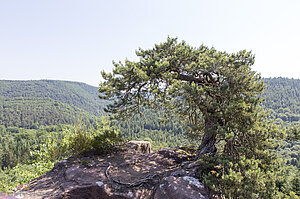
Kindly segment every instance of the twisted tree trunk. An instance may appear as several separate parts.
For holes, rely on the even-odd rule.
[[[196,157],[197,159],[202,156],[204,155],[208,155],[211,156],[215,155],[217,151],[216,144],[216,136],[217,124],[217,120],[213,118],[209,118],[205,119],[205,125],[204,134],[201,143],[198,148],[197,151]]]

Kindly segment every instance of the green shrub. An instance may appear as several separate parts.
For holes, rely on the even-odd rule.
[[[201,167],[199,169],[200,175],[206,186],[220,195],[229,199],[253,199],[260,198],[264,199],[279,198],[285,199],[286,198],[299,198],[299,172],[294,172],[295,168],[289,168],[284,165],[283,161],[267,151],[264,151],[259,154],[266,157],[262,159],[258,158],[246,158],[245,156],[241,156],[238,160],[234,160],[228,156],[222,155],[217,155],[213,157],[209,157],[205,156],[200,159],[201,163]]]
[[[48,161],[40,161],[42,162],[37,162],[30,164],[19,164],[13,168],[11,169],[5,169],[0,172],[0,191],[9,193],[13,191],[14,188],[21,184],[27,183],[33,179],[36,178],[44,173],[45,173],[52,169],[54,164],[52,162]]]
[[[0,191],[5,192],[12,192],[14,188],[20,184],[26,183],[35,178],[47,172],[53,168],[54,162],[71,156],[76,155],[92,150],[98,153],[108,153],[113,146],[123,141],[117,130],[110,126],[109,121],[104,118],[101,118],[101,123],[94,128],[93,127],[87,128],[81,120],[75,126],[70,126],[62,132],[49,132],[47,141],[41,145],[39,150],[31,152],[31,157],[30,164],[19,164],[15,167],[11,169],[8,168],[0,172]],[[83,164],[87,164],[87,162],[82,162]]]
[[[97,125],[97,128],[91,132],[93,132],[93,135],[91,141],[91,148],[94,150],[96,150],[101,153],[105,153],[109,151],[111,148],[113,146],[123,141],[123,140],[118,131],[112,128],[109,124],[108,120],[104,119],[106,118],[101,118],[101,125]]]
[[[76,125],[70,128],[64,130],[65,135],[61,145],[60,148],[63,153],[64,154],[69,156],[70,155],[76,155],[92,149],[92,145],[91,145],[93,137],[92,132],[88,131],[86,127],[83,125],[81,121],[79,121]]]
[[[46,159],[51,161],[55,161],[75,155],[81,154],[92,150],[98,153],[104,153],[108,152],[111,147],[123,141],[118,131],[111,127],[108,120],[103,117],[100,124],[97,124],[97,126],[88,128],[81,120],[76,124],[65,129],[62,134],[53,133],[49,133],[48,141],[42,145],[41,150],[31,153],[36,156],[35,159],[43,160]]]

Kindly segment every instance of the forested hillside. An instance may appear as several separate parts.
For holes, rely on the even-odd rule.
[[[35,129],[41,126],[64,124],[74,124],[82,115],[88,122],[93,122],[103,114],[103,107],[108,103],[98,98],[98,88],[83,83],[64,81],[50,80],[28,81],[20,81],[0,80],[0,125],[7,127],[18,127],[22,128]],[[280,78],[265,78],[264,82],[268,85],[263,95],[266,99],[264,103],[265,107],[271,113],[270,117],[276,120],[277,123],[286,126],[294,125],[300,123],[300,80],[296,79]],[[180,126],[178,122],[173,120],[168,123],[163,123],[158,120],[162,115],[156,112],[147,111],[141,116],[135,116],[132,120],[126,121],[120,121],[116,124],[124,136],[131,139],[139,139],[149,138],[163,146],[172,146],[182,142],[185,138],[184,127]],[[172,139],[165,139],[171,134]],[[170,144],[164,142],[170,141]]]
[[[300,79],[278,78],[265,78],[264,81],[267,85],[267,87],[264,91],[263,97],[265,97],[264,105],[270,112],[270,117],[275,120],[276,123],[281,125],[284,127],[289,127],[294,126],[300,124]],[[288,165],[292,165],[300,168],[300,141],[298,140],[290,141],[286,140],[284,141],[282,140],[277,151],[278,154],[280,154]]]
[[[291,125],[300,124],[300,79],[278,78],[265,78],[264,81],[267,85],[263,95],[266,99],[264,103],[265,107],[269,110],[271,114],[271,118],[276,119],[276,123],[287,125]]]
[[[163,118],[163,114],[158,112],[147,109],[142,111],[142,115],[135,115],[131,120],[114,122],[114,125],[118,128],[125,138],[136,140],[144,140],[151,141],[154,150],[160,148],[169,147],[173,147],[181,145],[188,144],[188,138],[185,133],[184,127],[180,124],[178,120],[172,119],[167,122],[161,122],[160,118]]]
[[[104,113],[102,108],[108,103],[98,98],[98,88],[83,83],[75,82],[51,80],[25,81],[20,81],[0,80],[0,125],[21,127],[26,128],[33,128],[37,125],[53,125],[63,123],[65,124],[72,123],[81,115],[94,119],[94,116],[98,117]],[[266,99],[264,103],[265,107],[271,112],[271,118],[275,119],[278,124],[291,125],[300,124],[300,79],[276,78],[263,78],[267,86],[263,95]],[[157,127],[161,125],[154,116],[156,113],[146,114],[140,119],[138,123],[142,129],[164,130],[164,127]],[[134,123],[138,120],[135,119],[130,122]],[[129,135],[129,129],[124,129]],[[173,131],[173,127],[167,130]],[[132,129],[136,129],[139,127],[134,127]],[[123,130],[124,123],[121,127]],[[134,126],[138,124],[132,124]]]
[[[0,125],[0,169],[11,168],[15,166],[19,163],[28,163],[30,159],[30,152],[40,148],[41,144],[42,144],[46,141],[48,136],[50,132],[57,132],[61,133],[63,129],[63,125],[49,126],[43,128],[35,129],[26,129],[15,127],[10,127],[6,128],[6,127]]]
[[[12,140],[20,140],[15,136],[25,135],[27,131],[24,129],[37,129],[37,132],[45,132],[42,128],[50,125],[69,124],[74,124],[82,116],[85,122],[93,123],[98,119],[103,112],[103,106],[108,103],[98,98],[99,94],[96,87],[90,86],[83,83],[62,81],[45,80],[35,81],[7,81],[1,80],[0,85],[0,125],[3,125],[2,137],[1,142],[5,139],[3,137],[6,133],[10,139],[10,143],[15,143],[13,148],[0,149],[0,156],[6,152],[3,151],[12,151],[10,159],[22,159],[22,154],[28,156],[27,148],[24,153],[20,152],[23,144]],[[165,124],[158,119],[163,117],[161,113],[148,110],[144,110],[143,114],[134,116],[132,120],[113,122],[124,137],[130,139],[151,140],[154,149],[165,147],[172,147],[185,144],[190,141],[186,136],[184,127],[179,124],[179,122],[173,119]],[[283,78],[267,78],[263,80],[268,85],[263,95],[266,99],[264,106],[271,111],[271,116],[278,123],[287,126],[299,124],[300,120],[300,80]],[[294,142],[284,142],[282,149],[280,152],[286,159],[288,163],[299,167],[300,156],[299,152],[300,142],[292,141]],[[30,136],[29,140],[38,142],[39,138],[33,138]],[[15,134],[14,129],[18,132],[24,132],[20,134]],[[13,160],[10,166],[16,165]]]
[[[0,80],[0,97],[8,98],[10,99],[18,97],[28,98],[49,98],[82,109],[90,113],[98,116],[103,113],[103,108],[104,102],[98,98],[98,94],[97,88],[83,83],[75,82],[64,81],[52,80],[44,80],[24,81],[20,81]]]
[[[42,126],[54,125],[61,124],[72,124],[76,122],[80,117],[87,118],[91,122],[95,120],[96,116],[84,110],[74,106],[54,100],[50,98],[43,98],[21,97],[16,97],[14,98],[3,98],[0,102],[0,125],[4,125],[6,127],[20,127],[30,129],[36,129]]]
[[[39,128],[39,126],[55,125],[60,124],[72,124],[78,120],[81,116],[86,119],[92,122],[101,115],[103,114],[103,106],[107,103],[104,101],[99,99],[97,88],[83,83],[65,81],[49,80],[27,81],[20,81],[0,80],[0,125],[3,125],[7,127],[12,126],[33,129]]]

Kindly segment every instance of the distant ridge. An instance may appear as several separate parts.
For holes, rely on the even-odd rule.
[[[32,128],[38,125],[54,125],[62,123],[67,124],[73,123],[82,115],[89,120],[93,120],[100,117],[103,113],[103,107],[109,103],[99,98],[98,88],[84,83],[70,81],[52,80],[0,80],[0,125]],[[300,79],[278,78],[262,78],[267,85],[263,97],[267,97],[264,103],[265,107],[270,110],[271,116],[279,124],[287,125],[300,124]],[[149,129],[156,129],[150,126]],[[148,119],[142,119],[143,122]]]
[[[103,114],[103,107],[106,103],[106,102],[98,98],[98,92],[97,88],[84,83],[68,81],[54,80],[30,80],[26,81],[14,80],[0,80],[0,125],[32,128],[38,125],[46,125],[67,124],[74,123],[81,115],[89,120],[93,120]]]
[[[30,80],[26,81],[14,80],[0,80],[0,87],[1,97],[9,98],[22,97],[45,98],[50,98],[67,104],[72,105],[96,115],[102,114],[103,110],[103,102],[98,97],[98,88],[84,83],[68,81],[54,80]]]

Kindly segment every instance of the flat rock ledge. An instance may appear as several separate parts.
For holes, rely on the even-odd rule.
[[[151,146],[150,142],[134,141],[125,144],[127,150],[121,150],[115,153],[104,156],[90,156],[72,157],[68,159],[57,162],[52,170],[27,184],[21,185],[22,189],[16,191],[13,195],[17,198],[30,199],[127,199],[206,199],[211,198],[208,191],[204,186],[196,177],[196,168],[192,163],[188,164],[191,156],[179,152],[174,149],[162,149],[156,152],[151,152]]]

